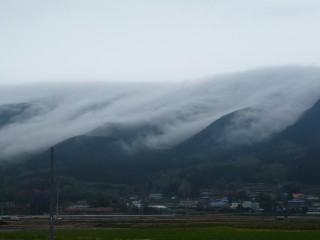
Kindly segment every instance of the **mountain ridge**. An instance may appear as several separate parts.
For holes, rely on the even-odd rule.
[[[114,196],[120,196],[137,193],[158,192],[168,195],[184,194],[182,189],[187,188],[190,196],[199,194],[199,191],[212,188],[234,189],[246,183],[255,184],[261,183],[276,184],[282,183],[284,191],[320,183],[318,171],[320,164],[319,136],[320,130],[317,124],[320,120],[320,99],[310,109],[301,114],[296,123],[260,142],[246,141],[240,144],[232,144],[213,151],[208,147],[212,141],[216,148],[229,139],[218,139],[238,115],[252,110],[246,109],[233,112],[220,118],[184,142],[171,149],[161,150],[141,148],[131,152],[123,145],[128,135],[127,128],[120,127],[109,136],[82,135],[70,138],[60,143],[55,145],[55,174],[60,180],[62,201],[71,201],[82,197],[96,199],[105,191]],[[18,201],[34,201],[41,202],[48,193],[49,150],[25,162],[1,168],[0,188],[3,189],[3,197],[10,199],[15,196]],[[139,129],[144,127],[140,125],[137,129],[131,127],[129,133],[139,137]],[[151,126],[149,130],[155,133],[160,133]],[[134,137],[126,140],[128,144],[132,143]],[[244,121],[245,127],[252,121]],[[309,136],[308,141],[304,142],[305,136]],[[144,134],[148,131],[146,127]]]
[[[310,133],[320,134],[320,130],[317,124],[317,120],[320,120],[319,108],[320,104],[320,99],[310,109],[303,113],[296,123],[290,126],[279,133],[274,134],[260,142],[253,142],[235,143],[229,144],[227,139],[223,138],[224,133],[232,121],[239,115],[252,110],[248,108],[236,111],[226,115],[215,121],[195,135],[182,143],[170,149],[161,151],[153,149],[142,148],[131,151],[126,148],[125,144],[134,142],[134,137],[127,139],[130,134],[139,136],[139,131],[144,126],[133,127],[129,128],[131,133],[126,132],[127,128],[120,128],[117,130],[111,130],[112,134],[108,137],[103,136],[85,135],[71,138],[56,145],[57,156],[64,169],[74,169],[78,169],[78,174],[71,176],[78,177],[85,173],[87,168],[95,166],[96,171],[103,169],[137,171],[141,169],[148,171],[165,172],[171,169],[184,168],[191,168],[198,165],[205,164],[217,164],[228,165],[243,161],[243,159],[254,159],[262,165],[275,163],[288,164],[284,158],[292,158],[294,162],[296,156],[288,154],[283,150],[289,149],[283,147],[287,141],[283,136],[298,136],[303,133],[306,127],[311,127]],[[41,162],[44,157],[43,155],[27,163],[30,169],[36,166],[30,163]],[[151,125],[149,129],[157,133],[161,133]],[[320,153],[315,147],[316,159]],[[245,128],[247,123],[251,123],[249,118],[245,123]],[[312,141],[317,141],[318,137],[309,140]],[[310,125],[310,120],[316,126]],[[294,149],[298,152],[298,146]],[[64,171],[68,175],[68,170]],[[146,127],[145,132],[148,131]]]

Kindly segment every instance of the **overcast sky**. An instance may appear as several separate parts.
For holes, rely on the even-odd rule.
[[[196,79],[221,73],[250,69],[259,67],[289,65],[320,66],[320,33],[319,29],[320,17],[320,0],[314,0],[109,0],[0,0],[0,84],[17,84],[38,81],[90,81],[94,80],[139,81],[181,81],[189,79]]]

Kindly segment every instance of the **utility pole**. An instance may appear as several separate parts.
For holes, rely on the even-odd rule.
[[[53,169],[54,151],[54,147],[51,147],[50,154],[50,190],[50,240],[53,240],[54,238],[54,173]]]
[[[56,218],[58,221],[59,217],[59,196],[60,182],[60,178],[57,178],[57,192],[56,207]]]

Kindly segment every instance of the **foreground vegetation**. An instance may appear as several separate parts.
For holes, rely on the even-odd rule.
[[[79,230],[58,230],[55,234],[55,239],[74,239],[81,240],[79,239],[104,240],[102,239],[111,240],[143,239],[154,240],[177,240],[181,239],[186,240],[190,239],[215,240],[215,239],[224,240],[234,239],[241,240],[255,240],[259,239],[264,240],[271,239],[275,240],[279,239],[284,240],[304,240],[320,239],[320,231],[312,230],[281,230],[259,229],[247,229],[224,227],[215,227],[211,228],[150,228],[128,229],[108,229],[100,230],[102,229]],[[36,231],[22,231],[0,232],[0,239],[12,239],[37,240],[48,239],[49,235],[48,231],[42,230]]]

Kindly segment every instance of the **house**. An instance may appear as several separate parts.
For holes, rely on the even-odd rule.
[[[229,207],[232,209],[237,209],[240,205],[241,207],[241,203],[236,202],[232,202]]]
[[[241,204],[243,208],[250,210],[255,210],[253,211],[261,210],[260,207],[259,203],[249,201],[245,201]]]
[[[141,200],[134,200],[136,201],[132,201],[131,204],[131,205],[135,207],[140,208],[144,205],[143,204]]]
[[[152,208],[160,210],[167,210],[167,207],[163,205],[148,205],[149,208]]]
[[[303,212],[307,211],[308,207],[308,206],[305,200],[296,200],[292,199],[294,200],[288,200],[287,203],[287,210],[291,212]]]
[[[313,202],[311,203],[315,202],[319,202],[320,200],[319,196],[309,195],[307,195],[305,199],[306,199],[307,202]]]
[[[300,193],[294,193],[292,194],[293,200],[305,200],[305,198],[306,198],[304,194]]]
[[[163,195],[160,193],[156,193],[152,194],[149,194],[149,199],[152,200],[159,200],[163,198]]]
[[[181,206],[179,207],[192,208],[197,208],[199,202],[196,200],[181,200],[179,204]]]
[[[213,201],[215,202],[211,202],[210,205],[212,207],[221,209],[222,208],[229,208],[229,203],[225,201]]]
[[[88,201],[77,201],[76,203],[71,205],[68,207],[67,206],[67,210],[75,210],[88,208],[91,206],[86,202]]]

